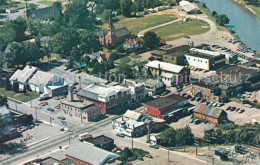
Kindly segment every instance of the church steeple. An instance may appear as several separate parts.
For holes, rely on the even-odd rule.
[[[111,29],[115,29],[114,24],[113,26],[111,15],[109,15],[109,20],[108,29],[113,30]]]

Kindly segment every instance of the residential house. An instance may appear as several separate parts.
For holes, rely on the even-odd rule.
[[[109,159],[116,159],[120,158],[120,156],[111,152],[107,151],[95,146],[92,144],[79,142],[75,142],[74,144],[73,142],[65,152],[66,154],[66,158],[72,161],[72,164],[77,165],[102,165],[106,163]]]
[[[86,100],[82,101],[83,100],[74,100],[73,96],[72,87],[70,86],[68,90],[69,91],[68,98],[67,100],[62,100],[60,106],[64,113],[68,115],[77,117],[83,121],[83,120],[88,122],[91,121],[98,119],[101,115],[101,112],[100,107],[96,106],[94,103]]]
[[[131,96],[132,96],[131,100],[132,102],[137,101],[141,101],[145,99],[145,98],[149,96],[149,92],[150,91],[146,90],[145,84],[139,83],[135,82],[137,81],[126,79],[124,79],[124,81],[122,85],[122,86],[126,85],[125,86],[131,89]]]
[[[59,77],[56,75],[49,73],[41,71],[37,71],[32,77],[29,81],[29,87],[32,91],[40,93],[46,93],[47,91],[47,86],[64,86],[64,79]]]
[[[90,54],[85,55],[83,56],[87,56],[90,58],[90,62],[91,61],[95,59],[100,63],[102,62],[101,55],[101,51],[96,51],[98,52],[93,52]]]
[[[102,31],[98,31],[96,34],[99,38],[100,43],[104,46],[105,46],[109,44],[113,45],[117,45],[123,42],[127,39],[131,37],[131,33],[129,31],[126,27],[121,27],[123,28],[116,29],[112,22],[112,19],[110,15],[109,17],[109,23],[107,29],[103,29]]]
[[[99,135],[101,136],[93,137],[92,137],[86,140],[86,142],[90,143],[97,147],[110,151],[115,147],[114,141],[115,140],[111,138],[104,135]]]
[[[140,84],[145,86],[145,90],[148,91],[149,96],[151,96],[159,94],[164,92],[166,88],[164,84],[161,80],[154,79],[150,79],[140,78],[135,81],[138,84]],[[145,96],[147,96],[147,92],[144,92]]]
[[[159,130],[165,127],[165,120],[157,119],[142,113],[137,112],[129,110],[127,110],[127,111],[123,116],[112,121],[112,126],[115,131],[118,132],[122,133],[130,137],[136,136],[140,136],[145,134],[148,132]]]
[[[185,64],[199,69],[210,70],[216,70],[225,66],[226,61],[226,57],[225,55],[220,53],[207,50],[199,49],[195,48],[191,48],[188,54],[185,54]]]
[[[131,38],[129,39],[123,43],[123,46],[125,50],[133,50],[137,49],[142,48],[142,45],[135,39]]]
[[[59,14],[58,8],[55,6],[51,6],[44,8],[33,9],[33,10],[27,8],[27,6],[24,12],[24,16],[26,20],[27,19],[30,17],[43,18],[47,18],[51,16],[54,16]]]
[[[166,120],[166,121],[174,118],[178,118],[182,115],[186,113],[187,113],[187,108],[184,107],[189,104],[189,103],[188,99],[174,94],[172,94],[166,97],[162,97],[145,103],[144,108],[144,112],[149,115],[160,119]]]
[[[154,77],[159,76],[160,76],[163,74],[170,74],[176,77],[173,80],[172,84],[176,84],[180,83],[189,82],[190,72],[191,71],[187,68],[186,68],[183,66],[173,64],[159,61],[155,60],[156,61],[152,61],[145,65],[147,69],[148,68]],[[163,78],[162,80],[164,80]]]
[[[200,119],[206,120],[211,123],[214,124],[218,124],[223,123],[223,122],[228,120],[227,115],[227,114],[224,110],[214,107],[210,107],[204,104],[197,104],[194,109],[193,112],[193,117]]]
[[[26,66],[23,70],[19,70],[19,69],[11,76],[10,80],[13,85],[14,80],[15,81],[17,81],[19,85],[19,89],[23,89],[25,87],[27,88],[29,84],[28,83],[29,81],[38,70],[36,67],[31,67],[33,66],[26,65]]]
[[[0,121],[2,126],[6,126],[12,124],[12,116],[11,114],[5,105],[1,105],[3,106],[0,106]]]
[[[80,90],[77,94],[78,98],[83,99],[81,100],[86,100],[94,102],[95,104],[96,105],[100,107],[102,113],[104,114],[109,111],[115,108],[117,108],[121,106],[125,106],[131,102],[131,93],[130,88],[128,88],[120,86],[111,86],[99,83],[94,83]]]
[[[105,61],[109,60],[111,52],[112,51],[102,51],[100,54],[101,59],[102,57],[102,62]]]

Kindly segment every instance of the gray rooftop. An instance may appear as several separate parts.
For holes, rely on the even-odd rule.
[[[66,155],[68,155],[75,158],[83,161],[93,165],[100,165],[105,163],[108,159],[112,158],[116,158],[116,159],[120,157],[119,155],[107,151],[94,146],[94,145],[88,143],[78,142],[74,142],[66,151]]]
[[[1,116],[6,115],[10,113],[6,106],[0,106],[0,114]]]

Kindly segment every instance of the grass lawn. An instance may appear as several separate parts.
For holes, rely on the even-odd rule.
[[[113,18],[114,20],[114,25],[116,28],[127,27],[129,31],[133,33],[134,34],[136,34],[141,31],[148,28],[158,25],[178,19],[174,15],[170,14],[165,14],[163,15],[149,15],[142,17],[127,18],[120,16]],[[107,24],[105,24],[104,23],[103,28],[107,27]],[[116,21],[117,20],[119,21]]]
[[[259,7],[252,5],[248,5],[249,7],[255,11],[257,16],[260,18],[260,7]]]
[[[131,61],[132,60],[128,57],[123,57],[113,62],[117,63],[115,64],[120,64],[124,65]]]
[[[22,102],[26,102],[30,101],[30,97],[31,99],[35,99],[39,97],[40,95],[40,94],[33,92],[29,92],[29,91],[25,94],[21,92],[22,93],[16,93],[13,91],[6,91],[5,88],[0,88],[0,94],[5,96],[8,97],[18,100]],[[30,96],[31,94],[31,98]]]
[[[134,55],[136,54],[129,56],[134,59],[137,59],[142,57],[139,55]]]
[[[179,22],[175,23],[152,30],[154,32],[160,37],[163,38],[168,41],[183,37],[185,35],[195,35],[204,33],[210,30],[210,26],[205,22],[200,20],[192,20],[188,22]]]
[[[52,6],[54,2],[55,1],[38,1],[39,4],[43,4],[48,6]]]

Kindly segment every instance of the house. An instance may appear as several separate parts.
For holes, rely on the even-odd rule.
[[[96,32],[96,34],[99,38],[100,43],[104,46],[108,45],[109,44],[113,45],[117,45],[123,42],[127,39],[131,37],[131,33],[129,31],[126,27],[124,27],[117,29],[113,25],[111,16],[109,16],[109,23],[107,29],[104,29],[101,31]]]
[[[32,91],[40,93],[44,93],[47,92],[47,86],[64,86],[64,79],[61,78],[56,75],[49,73],[41,71],[37,71],[32,77],[29,81],[29,87]]]
[[[216,70],[225,66],[226,61],[226,57],[225,55],[220,53],[207,50],[199,49],[195,48],[191,48],[188,54],[185,54],[185,64],[196,68],[207,70]]]
[[[142,45],[135,39],[129,38],[131,39],[129,39],[123,43],[123,46],[125,50],[132,50],[142,48]]]
[[[97,147],[104,149],[108,151],[111,151],[115,146],[114,141],[115,140],[111,138],[104,135],[99,135],[101,136],[93,137],[95,138],[92,137],[86,140],[86,142],[90,143]]]
[[[19,70],[19,69],[11,76],[10,80],[13,85],[14,80],[15,81],[17,81],[19,85],[19,89],[23,89],[25,87],[27,88],[28,87],[28,83],[29,81],[38,70],[36,67],[31,67],[33,66],[26,65],[26,66],[23,70]]]
[[[84,120],[88,122],[91,121],[98,119],[101,115],[101,112],[100,107],[96,106],[93,102],[87,101],[78,100],[74,100],[73,96],[72,87],[70,86],[68,90],[69,91],[68,98],[67,100],[62,100],[60,106],[60,107],[63,111],[66,114],[80,118],[82,122]]]
[[[102,58],[102,61],[106,61],[109,60],[111,52],[112,51],[105,51],[107,50],[103,51],[100,53],[100,57]]]
[[[6,126],[12,124],[12,116],[11,114],[5,105],[1,105],[3,106],[0,106],[0,121],[2,126]]]
[[[166,88],[165,87],[164,83],[162,81],[155,79],[150,79],[140,78],[136,80],[137,85],[138,84],[143,84],[145,86],[145,90],[147,91],[146,93],[145,91],[145,96],[147,96],[147,93],[148,91],[149,96],[151,96],[159,94],[165,91]]]
[[[98,8],[98,4],[94,1],[95,2],[89,1],[88,0],[86,7],[87,5],[87,10],[90,11],[92,11],[93,13],[97,13],[96,12]]]
[[[211,123],[214,124],[218,124],[223,123],[223,122],[228,120],[227,115],[227,113],[223,110],[218,108],[212,107],[210,107],[204,104],[199,104],[197,105],[196,105],[193,111],[193,117],[200,119],[206,120]]]
[[[190,74],[190,70],[187,68],[186,68],[183,66],[173,64],[159,61],[155,60],[156,61],[152,61],[145,65],[145,67],[149,69],[149,70],[152,74],[154,77],[159,76],[161,76],[163,74],[170,74],[176,77],[174,80],[176,81],[171,83],[173,84],[177,84],[179,83],[188,82],[189,80]]]
[[[66,155],[65,153],[66,158],[72,161],[72,164],[79,165],[102,165],[106,163],[109,159],[116,159],[120,158],[120,156],[111,152],[109,152],[100,148],[97,147],[92,144],[79,142],[74,142],[76,143],[71,144],[67,150],[65,151]]]
[[[195,13],[200,14],[200,9],[195,5],[194,4],[187,1],[183,1],[185,0],[179,2],[179,6],[181,6],[183,11],[184,11],[189,14],[197,14]]]
[[[144,108],[144,112],[149,115],[160,119],[167,120],[165,121],[175,118],[179,118],[179,117],[187,112],[187,108],[184,107],[189,104],[189,103],[188,99],[174,94],[172,94],[166,97],[162,97],[145,103]]]
[[[24,16],[26,20],[27,19],[30,17],[34,17],[33,16],[37,18],[47,18],[51,16],[54,16],[59,14],[59,11],[57,7],[55,6],[48,6],[50,7],[42,8],[35,9],[33,10],[27,8],[27,6],[24,12]]]
[[[123,87],[118,85],[116,86],[112,86],[99,83],[94,83],[80,90],[77,94],[78,98],[82,100],[87,100],[95,103],[95,105],[99,106],[103,114],[113,109],[117,108],[121,106],[125,106],[131,102],[131,95],[130,88]]]
[[[165,128],[165,120],[154,118],[145,114],[129,110],[127,110],[127,111],[123,116],[116,119],[112,121],[112,125],[113,129],[117,132],[119,132],[131,137],[136,136],[138,136],[146,134],[147,132],[156,131],[162,129],[164,126]]]
[[[149,96],[149,92],[150,91],[146,90],[145,84],[136,82],[137,81],[126,79],[124,79],[122,86],[124,86],[124,85],[129,88],[130,88],[131,92],[131,96],[132,96],[131,100],[132,102],[136,101],[140,101],[143,100]]]

